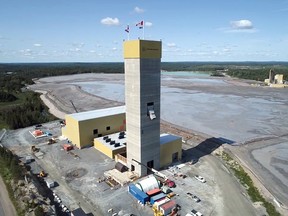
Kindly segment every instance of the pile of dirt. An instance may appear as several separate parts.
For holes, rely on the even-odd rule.
[[[89,172],[86,169],[82,168],[77,168],[79,169],[74,169],[67,172],[65,178],[65,180],[69,183],[75,179],[78,178],[80,178],[86,175]]]

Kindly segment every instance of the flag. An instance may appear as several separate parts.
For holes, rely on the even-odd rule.
[[[144,21],[142,21],[138,23],[135,25],[139,27],[139,29],[142,29],[144,25]]]
[[[129,26],[128,24],[125,30],[128,34],[129,32]]]

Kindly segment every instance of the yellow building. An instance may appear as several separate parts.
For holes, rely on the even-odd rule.
[[[101,152],[107,156],[113,159],[115,159],[115,155],[120,154],[126,154],[126,145],[125,132],[119,132],[121,133],[117,133],[102,137],[96,138],[94,140],[94,147]]]
[[[62,135],[67,138],[75,145],[80,149],[86,147],[93,145],[93,139],[97,137],[101,137],[110,134],[126,130],[125,106],[121,106],[117,107],[103,109],[90,111],[71,114],[65,116],[66,126],[62,128]]]
[[[107,136],[96,138],[94,140],[94,147],[101,152],[112,159],[116,159],[116,161],[120,161],[127,166],[127,159],[125,158],[126,154],[126,135],[124,131],[119,133],[111,134]],[[166,134],[160,134],[160,167],[164,167],[169,165],[174,162],[181,160],[182,154],[182,138],[174,135]],[[122,155],[120,156],[116,154]]]
[[[178,161],[181,160],[182,156],[182,138],[174,135],[168,134],[161,134],[160,137],[160,167],[168,166],[169,165],[173,162],[173,163]]]

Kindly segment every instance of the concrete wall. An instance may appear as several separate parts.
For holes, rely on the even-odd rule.
[[[126,130],[126,126],[125,113],[120,113],[122,114],[113,115],[97,118],[87,120],[79,121],[76,120],[72,117],[68,115],[66,117],[66,124],[65,131],[63,128],[62,132],[64,136],[71,140],[73,144],[75,144],[78,148],[82,148],[94,145],[93,144],[93,139],[97,137],[106,135]],[[94,134],[94,129],[98,130],[98,134]],[[108,131],[107,127],[111,127]]]
[[[171,160],[173,159],[172,157],[174,153],[178,152],[178,160],[181,160],[182,156],[182,138],[180,137],[179,139],[163,144],[160,145],[160,166],[162,167],[170,165],[173,161]]]

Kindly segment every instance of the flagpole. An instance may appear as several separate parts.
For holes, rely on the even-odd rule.
[[[130,32],[129,23],[128,25],[128,33],[127,31],[128,37],[128,42],[130,39]]]
[[[144,41],[145,38],[145,36],[144,38],[145,34],[144,30],[145,22],[143,19],[143,27],[142,36]]]
[[[127,39],[129,42],[130,38],[130,31],[129,24],[128,24],[125,30],[127,33]]]

